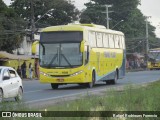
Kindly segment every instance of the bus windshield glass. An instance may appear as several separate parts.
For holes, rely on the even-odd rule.
[[[82,53],[80,51],[80,43],[52,43],[48,44],[44,43],[45,44],[41,43],[40,46],[40,65],[41,67],[50,68],[63,68],[67,67],[67,68],[69,67],[70,68],[82,65]]]
[[[48,43],[50,44],[46,43],[40,43],[40,65],[41,67],[50,68],[70,68],[82,65],[82,53],[80,51],[80,43]]]
[[[41,33],[40,46],[40,65],[41,67],[50,68],[57,68],[74,67],[82,65],[82,54],[80,51],[80,44],[83,39],[83,33],[79,31],[57,31],[53,32],[43,32]]]

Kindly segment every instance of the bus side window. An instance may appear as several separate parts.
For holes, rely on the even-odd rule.
[[[91,47],[97,47],[96,40],[96,36],[95,32],[90,31],[89,34],[89,42]]]
[[[109,44],[110,48],[115,48],[115,46],[113,34],[109,34]]]
[[[119,36],[119,40],[120,48],[123,49],[122,40],[122,36]]]
[[[116,48],[120,48],[120,42],[119,44],[120,39],[119,41],[119,36],[118,35],[114,35],[115,47]]]
[[[102,33],[98,33],[97,31],[96,36],[97,47],[103,47],[103,42],[102,39],[103,41],[102,37]]]
[[[103,35],[103,43],[105,48],[109,48],[109,35],[105,33]]]
[[[121,39],[122,40],[122,44],[124,50],[125,48],[125,40],[123,35]]]
[[[85,47],[85,66],[89,61],[89,46],[87,44]]]

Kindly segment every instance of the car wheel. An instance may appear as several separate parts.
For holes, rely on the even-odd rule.
[[[53,89],[58,89],[58,86],[60,85],[53,83],[51,83],[52,90]]]
[[[0,91],[0,104],[3,100],[3,92],[1,88]]]
[[[20,87],[18,91],[18,93],[16,97],[15,98],[16,101],[21,101],[22,99],[23,91],[21,87]]]

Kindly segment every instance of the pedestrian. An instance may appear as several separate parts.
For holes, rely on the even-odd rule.
[[[29,63],[29,78],[32,79],[33,73],[33,68],[32,63]]]
[[[26,63],[25,60],[21,66],[22,74],[23,79],[24,78],[26,78]]]
[[[35,78],[36,76],[38,80],[39,78],[39,64],[38,60],[35,60]]]
[[[17,72],[20,77],[22,77],[22,73],[21,68],[19,65],[17,68]]]

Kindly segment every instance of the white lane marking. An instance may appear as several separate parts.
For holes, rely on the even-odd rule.
[[[76,95],[83,94],[81,93],[77,93],[75,94],[67,95],[55,97],[48,98],[44,99],[34,100],[26,102],[24,103],[32,103],[37,102],[44,101],[48,100],[61,98],[75,96]]]
[[[89,91],[84,91],[80,93],[78,93],[67,95],[54,97],[42,99],[36,100],[34,100],[26,102],[24,103],[30,103],[44,101],[54,99],[62,98],[75,96],[78,95],[84,95],[88,93],[94,93],[92,92],[102,91],[110,88],[103,88],[101,89]]]
[[[31,93],[36,92],[43,91],[45,90],[37,90],[33,91],[28,91],[23,93]]]

